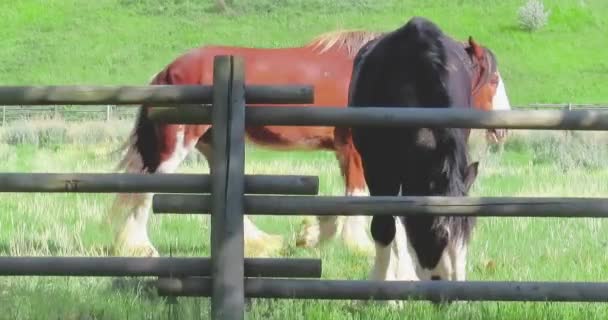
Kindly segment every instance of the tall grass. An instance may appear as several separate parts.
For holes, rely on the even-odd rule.
[[[30,145],[42,148],[50,148],[59,146],[65,144],[71,144],[90,145],[106,143],[113,143],[125,140],[133,127],[133,120],[90,121],[76,122],[72,121],[68,122],[58,119],[36,119],[32,120],[20,120],[12,122],[3,127],[0,127],[0,143],[4,143],[10,145]]]
[[[474,232],[467,269],[470,280],[507,281],[600,281],[606,277],[605,235],[608,231],[608,222],[601,219],[482,218]],[[208,319],[209,303],[204,299],[179,299],[177,304],[170,303],[136,281],[96,278],[70,278],[0,277],[1,319]],[[0,199],[0,255],[33,255],[106,256],[109,252],[111,234],[102,217],[114,198],[106,194],[1,194]],[[582,158],[582,153],[569,148],[583,148],[593,153],[593,144],[604,137],[591,138],[595,132],[572,137],[558,133],[554,135],[537,131],[514,131],[504,148],[489,148],[482,139],[483,131],[475,131],[472,140],[472,158],[480,159],[483,166],[472,194],[494,196],[544,195],[595,196],[608,194],[606,167],[594,170],[573,167],[565,172],[559,165],[534,160],[534,153],[551,144],[552,156],[568,158],[567,152]],[[379,305],[345,301],[253,300],[248,312],[250,319],[327,319],[335,320],[376,319],[604,319],[608,314],[608,308],[601,304],[510,303],[480,302],[437,308],[424,302],[410,303],[402,310],[395,310]],[[57,149],[37,145],[0,143],[0,170],[27,172],[71,172],[108,171],[116,161],[99,155],[115,148],[121,142],[111,137],[61,144]],[[348,252],[340,242],[331,242],[321,248],[309,250],[295,247],[294,242],[302,217],[259,216],[252,219],[263,230],[284,235],[287,242],[278,256],[320,258],[323,262],[323,279],[366,279],[371,267],[372,258]],[[252,174],[312,174],[320,176],[320,194],[339,195],[344,192],[335,157],[329,152],[274,152],[248,145],[246,157],[246,172]],[[149,234],[163,256],[209,256],[209,218],[193,215],[175,216],[152,216]],[[192,161],[181,166],[177,172],[209,172],[205,162]],[[94,140],[101,141],[101,145],[88,143]],[[66,133],[74,129],[66,124]]]
[[[566,171],[577,170],[598,170],[604,168],[608,168],[608,133],[602,132],[558,131],[547,131],[540,130],[536,131],[529,131],[517,132],[509,138],[504,146],[505,150],[527,155],[531,165],[543,165],[552,166],[560,170]]]
[[[504,153],[518,154],[520,159],[525,159],[526,163],[517,163],[521,165],[530,165],[551,166],[564,171],[585,169],[590,170],[599,170],[603,168],[608,168],[608,133],[602,132],[527,130],[512,130],[504,145],[486,145],[483,136],[483,130],[474,130],[470,140],[472,158],[483,158],[483,161],[496,165]],[[11,122],[6,127],[0,127],[0,145],[9,145],[13,146],[24,145],[34,146],[38,148],[57,148],[62,145],[83,145],[116,144],[124,142],[132,130],[133,120],[91,121],[80,122],[64,121],[57,119],[38,119],[36,120]],[[204,157],[199,152],[192,152],[185,160],[186,164],[206,163]],[[260,148],[250,144],[249,149],[255,150]],[[506,161],[518,161],[513,158]],[[0,158],[2,153],[0,148]]]

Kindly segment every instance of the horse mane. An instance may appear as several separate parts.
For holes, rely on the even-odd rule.
[[[316,50],[321,54],[326,52],[331,49],[336,48],[346,48],[350,57],[353,58],[361,48],[364,45],[368,42],[386,33],[384,32],[361,30],[336,30],[321,34],[312,39],[306,46],[311,47]]]

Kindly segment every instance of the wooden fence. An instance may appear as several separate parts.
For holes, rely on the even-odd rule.
[[[41,119],[61,119],[65,121],[83,121],[88,120],[107,121],[114,120],[133,119],[137,114],[137,110],[131,106],[115,105],[87,105],[83,106],[65,105],[32,106],[28,105],[22,106],[1,106],[2,118],[1,124],[2,126],[18,120]],[[551,104],[533,103],[527,105],[513,106],[513,110],[603,110],[608,109],[608,104],[579,104],[565,103]]]
[[[527,301],[608,301],[608,283],[548,282],[505,282],[393,281],[389,282],[304,279],[284,279],[319,277],[321,266],[319,260],[275,259],[243,259],[243,214],[312,215],[410,214],[539,217],[608,217],[608,198],[571,198],[399,197],[317,197],[318,183],[317,177],[251,176],[244,174],[244,123],[257,124],[308,126],[362,125],[379,126],[442,126],[468,128],[550,129],[559,130],[608,130],[608,113],[600,110],[521,110],[499,111],[374,108],[327,108],[260,106],[249,108],[245,104],[308,103],[313,97],[310,87],[273,87],[245,86],[243,61],[240,57],[222,56],[214,60],[213,86],[85,87],[0,87],[0,105],[99,104],[135,104],[150,102],[163,105],[152,109],[149,116],[156,121],[179,123],[211,123],[214,127],[212,146],[214,150],[210,175],[186,175],[170,174],[155,176],[116,174],[85,175],[23,174],[0,174],[1,192],[125,192],[204,193],[195,195],[157,194],[153,200],[153,212],[158,213],[211,213],[211,258],[205,258],[32,258],[8,257],[0,259],[0,274],[98,276],[151,275],[160,277],[155,283],[161,295],[176,296],[210,296],[212,319],[245,319],[245,297],[307,299],[365,299],[388,300],[399,299],[444,300]],[[267,193],[300,194],[276,196]],[[52,260],[53,269],[44,268]],[[180,272],[168,273],[168,267]]]

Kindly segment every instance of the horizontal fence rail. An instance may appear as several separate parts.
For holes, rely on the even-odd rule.
[[[574,302],[608,302],[608,283],[570,282],[512,282],[468,281],[464,282],[456,281],[406,281],[322,280],[272,279],[245,279],[245,296],[252,298],[313,299],[350,300],[418,300],[441,301],[551,301]],[[191,278],[189,279],[159,279],[156,283],[160,295],[167,296],[209,296],[211,291],[211,280],[203,278]]]
[[[345,215],[440,215],[506,217],[608,217],[608,199],[602,198],[498,197],[450,197],[428,196],[389,196],[359,197],[337,196],[245,196],[245,206],[247,214],[254,215]],[[161,194],[153,196],[153,213],[176,213],[188,214],[195,213],[206,214],[210,212],[211,200],[209,196],[175,195],[166,195]]]
[[[599,103],[595,104],[589,103],[530,103],[530,104],[518,106],[514,106],[511,108],[518,109],[532,109],[543,110],[551,109],[574,110],[603,110],[608,109],[608,103]]]
[[[247,106],[246,111],[246,124],[251,125],[317,126],[345,126],[390,127],[400,126],[411,127],[443,127],[480,129],[495,128],[522,129],[596,130],[608,130],[608,112],[589,110],[562,111],[558,110],[530,110],[486,111],[471,109],[421,108],[363,107],[351,108],[329,107],[318,107],[312,112],[310,107]],[[203,107],[187,106],[183,107],[159,107],[150,112],[150,118],[157,122],[190,124],[199,123],[210,123],[210,107]]]
[[[211,275],[211,258],[138,258],[116,257],[0,257],[0,276],[80,276],[103,277],[128,276],[140,276],[177,277],[200,276],[207,277]],[[316,259],[286,259],[264,258],[246,258],[244,262],[245,273],[246,277],[276,277],[317,278],[321,276],[321,261]]]
[[[85,105],[94,104],[114,104],[118,105],[141,104],[179,104],[188,103],[211,104],[213,87],[209,85],[148,85],[146,86],[0,86],[0,105],[49,105],[64,104],[68,105],[75,104]],[[291,103],[312,103],[314,98],[312,86],[261,86],[251,85],[246,88],[245,97],[249,103],[270,103],[274,104]]]
[[[2,114],[3,124],[21,119],[27,119],[31,117],[58,118],[67,121],[104,120],[132,118],[137,115],[137,109],[131,106],[117,105],[98,105],[92,104],[75,108],[71,105],[57,105],[36,106],[2,106]],[[553,110],[608,110],[608,104],[570,104],[566,103],[554,104],[549,104],[531,103],[533,104],[512,106],[512,110]]]
[[[125,173],[93,174],[39,173],[0,173],[0,192],[46,192],[107,193],[122,192],[126,193],[137,192],[184,193],[211,193],[211,176],[202,174],[135,174]],[[245,193],[272,194],[294,194],[313,195],[318,193],[319,181],[317,176],[304,176],[246,175],[245,180]]]

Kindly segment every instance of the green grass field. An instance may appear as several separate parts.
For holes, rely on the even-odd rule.
[[[605,58],[608,4],[605,0],[564,0],[544,1],[551,14],[548,25],[535,34],[517,30],[517,9],[524,1],[438,0],[434,1],[390,0],[235,0],[236,17],[207,12],[210,0],[68,0],[54,1],[16,0],[0,2],[0,85],[127,84],[145,84],[149,77],[185,50],[204,44],[229,44],[262,47],[282,47],[302,44],[318,34],[338,28],[393,29],[417,14],[437,21],[447,32],[463,40],[470,34],[496,52],[513,105],[543,102],[608,103],[608,63]],[[481,218],[475,232],[469,257],[468,278],[472,280],[513,281],[604,281],[608,273],[608,221],[596,219]],[[472,158],[481,160],[481,171],[472,194],[479,196],[605,196],[608,192],[608,135],[592,133],[566,135],[562,133],[521,132],[510,138],[503,151],[488,148],[475,137],[472,144]],[[119,282],[114,279],[0,277],[0,319],[209,319],[207,299],[180,299],[173,305],[134,282]],[[112,201],[112,194],[0,194],[0,255],[48,255],[107,256],[111,238],[102,216]],[[131,122],[69,124],[58,122],[16,122],[0,131],[0,172],[110,172],[119,158],[108,155],[126,138]],[[410,303],[401,311],[382,306],[348,301],[292,301],[253,300],[248,319],[606,319],[608,310],[604,304],[554,303],[466,303],[438,309],[425,302]],[[311,257],[323,259],[323,279],[366,279],[373,258],[350,253],[337,241],[314,251],[294,247],[294,238],[303,217],[254,217],[263,230],[287,236],[287,245],[279,255],[286,257]],[[246,169],[247,173],[312,174],[320,176],[321,195],[342,195],[343,187],[334,156],[326,152],[278,152],[248,147]],[[190,216],[154,216],[150,226],[151,237],[162,255],[189,256],[209,256],[209,228],[206,218]],[[193,155],[178,172],[207,172],[207,165]]]
[[[474,235],[469,258],[468,277],[472,280],[509,281],[603,281],[608,273],[607,238],[608,222],[600,219],[481,218]],[[502,150],[489,149],[477,135],[472,138],[472,155],[482,163],[480,178],[474,186],[473,195],[504,196],[600,196],[608,193],[608,165],[606,135],[594,133],[577,134],[567,137],[562,133],[522,132],[514,134]],[[155,291],[138,286],[139,282],[89,278],[7,278],[0,278],[0,305],[4,306],[0,319],[186,319],[208,318],[208,300],[183,298],[175,306],[156,296]],[[1,194],[0,199],[0,255],[34,255],[103,256],[109,253],[112,237],[103,220],[103,213],[111,205],[112,194]],[[516,319],[527,318],[550,319],[604,319],[608,314],[608,309],[602,304],[512,303],[472,303],[439,309],[425,302],[413,302],[400,311],[377,305],[364,305],[359,302],[336,301],[254,300],[251,306],[250,319],[430,319]],[[22,144],[5,141],[19,128],[13,126],[3,129],[0,147],[0,172],[109,172],[119,158],[109,155],[118,145],[118,139],[96,140],[90,137],[81,142]],[[373,258],[348,252],[338,240],[319,249],[309,250],[295,247],[295,236],[303,217],[255,217],[254,221],[264,230],[284,235],[288,243],[278,256],[320,258],[323,262],[323,279],[366,279]],[[320,176],[320,195],[342,195],[343,189],[333,154],[324,152],[277,153],[248,146],[246,168],[247,173],[298,174],[315,174]],[[153,216],[150,227],[151,237],[162,255],[187,256],[209,256],[209,227],[206,218],[191,216]],[[208,172],[207,164],[193,153],[178,172]],[[111,124],[122,132],[128,131],[129,121]],[[47,131],[38,123],[31,136],[41,136]],[[88,128],[103,127],[95,124],[81,124]],[[592,140],[605,142],[594,146]],[[99,136],[93,129],[88,134]]]

